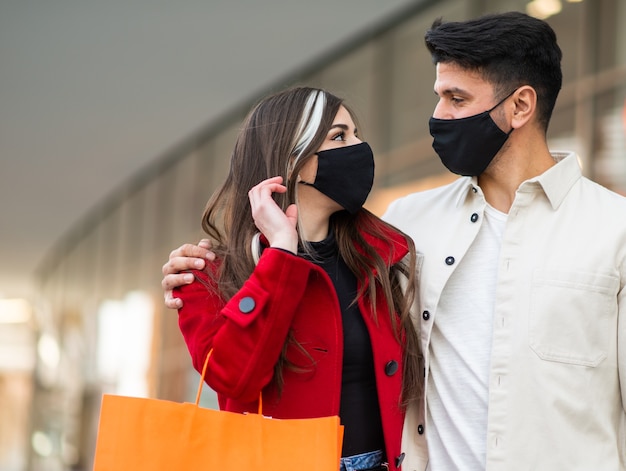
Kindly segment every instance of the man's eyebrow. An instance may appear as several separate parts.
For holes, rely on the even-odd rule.
[[[439,96],[440,95],[461,94],[463,94],[467,92],[465,90],[458,87],[452,87],[442,90],[440,94],[434,89],[433,91],[435,95]]]

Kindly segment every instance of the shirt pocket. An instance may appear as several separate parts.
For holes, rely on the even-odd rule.
[[[572,272],[548,270],[536,270],[533,275],[530,305],[529,328],[529,343],[532,350],[543,360],[593,367],[599,365],[607,356],[611,341],[611,336],[615,337],[614,327],[617,316],[617,292],[619,288],[619,279],[611,275],[587,272]]]

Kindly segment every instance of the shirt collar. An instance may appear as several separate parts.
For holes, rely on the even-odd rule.
[[[551,154],[556,164],[540,175],[525,181],[521,184],[519,190],[533,191],[531,189],[538,186],[542,188],[553,209],[558,208],[573,185],[582,175],[581,168],[578,157],[574,152],[564,151],[553,151]],[[464,182],[457,201],[457,206],[462,205],[466,198],[474,193],[478,196],[482,195],[482,191],[478,185],[477,177],[463,177]]]
[[[520,185],[520,189],[527,185],[539,184],[548,198],[553,209],[557,209],[560,205],[573,185],[581,178],[582,174],[580,163],[577,155],[573,152],[553,151],[551,154],[556,164],[540,175],[524,182]]]

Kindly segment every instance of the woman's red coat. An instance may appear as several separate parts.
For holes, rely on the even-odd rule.
[[[343,346],[342,318],[338,300],[333,284],[325,271],[311,262],[282,250],[267,248],[263,252],[256,268],[240,290],[226,303],[202,282],[195,281],[176,290],[174,295],[182,299],[184,305],[179,311],[179,325],[191,355],[194,367],[201,372],[207,353],[213,349],[206,373],[206,383],[217,392],[221,410],[257,413],[259,393],[263,391],[263,415],[279,418],[307,418],[339,415]],[[367,303],[359,298],[359,306],[371,338],[377,388],[387,455],[391,470],[395,468],[396,461],[401,454],[401,437],[404,414],[400,406],[402,361],[402,349],[394,335],[382,293],[377,294],[378,324],[374,320]],[[278,395],[273,382],[274,366],[279,358],[290,329],[311,358],[290,345],[287,357],[296,364],[305,367],[300,373],[285,369],[282,395]],[[392,264],[397,262],[408,252],[404,237],[391,232],[385,242],[365,236],[369,244]],[[208,284],[212,283],[205,273],[195,271],[195,275]]]

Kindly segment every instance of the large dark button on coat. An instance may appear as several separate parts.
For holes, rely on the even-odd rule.
[[[470,218],[471,222],[475,223],[475,221],[476,223],[479,217],[477,213],[473,213]]]
[[[446,257],[445,262],[447,265],[453,265],[455,262],[455,258],[451,256],[447,256],[449,257]]]
[[[417,428],[418,434],[422,435],[424,432],[424,427],[421,423]]]
[[[422,316],[425,321],[426,321],[430,319],[430,314],[428,310],[424,310]]]
[[[398,363],[394,360],[390,360],[385,366],[385,371],[386,375],[391,376],[395,374],[398,370]]]
[[[253,311],[255,307],[255,302],[253,298],[251,297],[245,297],[240,300],[239,305],[239,309],[242,313],[247,314]]]

